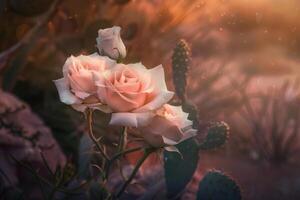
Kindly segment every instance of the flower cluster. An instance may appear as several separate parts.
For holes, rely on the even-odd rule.
[[[168,150],[174,150],[173,146],[195,135],[197,131],[192,128],[192,122],[187,119],[188,114],[184,112],[180,106],[174,106],[167,104],[172,98],[174,93],[168,90],[166,84],[162,64],[149,70],[141,63],[126,64],[118,62],[126,56],[126,48],[120,37],[120,33],[121,27],[115,27],[99,30],[98,34],[97,43],[98,52],[90,55],[70,56],[66,61],[63,67],[63,78],[54,81],[60,96],[60,100],[64,103],[70,105],[77,110],[83,112],[87,109],[99,110],[106,113],[111,113],[110,125],[130,127],[136,129],[140,136],[144,138],[146,142],[155,147],[164,147]]]

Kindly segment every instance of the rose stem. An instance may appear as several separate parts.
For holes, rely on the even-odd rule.
[[[143,163],[151,153],[155,151],[155,149],[153,148],[149,148],[144,150],[144,153],[143,157],[142,157],[138,160],[136,165],[128,179],[123,185],[120,190],[117,194],[116,197],[119,198],[123,193],[127,187],[131,182],[135,176],[139,169]]]
[[[104,169],[106,176],[106,178],[108,178],[110,167],[114,161],[118,159],[122,156],[124,156],[130,153],[138,151],[143,149],[143,147],[137,147],[133,148],[130,148],[125,150],[121,152],[119,152],[112,156],[113,157],[109,160],[108,161],[106,165],[105,170]]]
[[[125,148],[127,144],[127,127],[123,127],[123,129],[119,139],[118,152],[118,153],[122,152]],[[124,174],[123,171],[121,164],[121,161],[119,160],[117,160],[117,164],[120,171],[120,173],[124,181],[128,180],[127,179]]]
[[[123,127],[123,128],[120,138],[118,148],[118,152],[119,152],[123,151],[125,147],[127,142],[126,143],[127,137],[127,127]]]
[[[109,158],[106,154],[104,150],[102,148],[97,141],[97,140],[93,133],[92,120],[92,114],[93,114],[92,110],[88,108],[86,112],[87,116],[88,129],[89,137],[91,138],[99,152],[100,152],[105,159],[106,161],[110,159]]]
[[[143,147],[136,147],[132,148],[126,149],[124,150],[125,151],[119,152],[112,157],[110,161],[112,162],[122,156],[125,156],[127,154],[138,151],[143,149]]]

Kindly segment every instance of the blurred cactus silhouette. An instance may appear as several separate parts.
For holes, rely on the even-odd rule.
[[[202,180],[199,185],[199,189],[197,195],[197,200],[212,200],[210,199],[217,200],[237,200],[241,199],[240,189],[239,188],[237,184],[229,177],[217,171],[211,171],[206,174]]]
[[[254,156],[254,159],[264,160],[279,164],[291,161],[295,161],[299,147],[298,137],[299,138],[299,104],[299,92],[298,94],[299,85],[298,81],[286,81],[279,86],[270,88],[265,91],[256,92],[255,94],[247,92],[247,86],[242,90],[238,90],[243,100],[243,107],[238,111],[239,115],[232,118],[242,117],[243,122],[239,124],[234,124],[234,128],[238,131],[243,130],[238,136],[237,145],[244,143],[241,141],[247,141],[249,154]],[[245,148],[247,144],[241,147],[241,148]]]

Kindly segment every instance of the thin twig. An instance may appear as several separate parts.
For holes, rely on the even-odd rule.
[[[122,186],[120,190],[117,194],[116,197],[119,198],[123,193],[126,189],[127,187],[131,182],[135,176],[141,166],[150,154],[156,150],[152,148],[148,148],[150,149],[145,149],[143,157],[140,158],[137,163],[131,174],[128,179]]]
[[[123,129],[119,139],[118,152],[118,153],[122,152],[127,144],[127,127],[123,127]],[[124,181],[127,181],[127,177],[124,175],[122,166],[121,165],[121,161],[119,160],[117,160],[117,164],[122,178],[123,178]],[[124,157],[124,154],[123,155]]]
[[[122,177],[123,181],[127,181],[128,179],[124,173],[123,170],[120,160],[117,160],[117,163],[121,177]]]
[[[26,165],[15,158],[13,155],[9,154],[9,155],[14,161],[25,169],[26,169],[36,178],[41,191],[42,195],[45,200],[47,199],[47,196],[43,186],[42,183],[43,182],[47,184],[51,187],[52,185],[51,183],[46,180],[46,179],[42,177],[35,171],[31,165]]]
[[[53,177],[51,178],[55,178],[55,176],[50,167],[44,156],[43,152],[41,150],[40,154],[42,158],[42,160],[44,164],[46,167],[46,168],[51,176]]]
[[[142,147],[133,147],[135,148],[130,148],[125,150],[121,152],[116,153],[111,159],[110,162],[112,162],[117,159],[130,153],[131,153],[142,150],[144,148]]]
[[[120,152],[125,148],[127,140],[127,129],[128,128],[124,127],[120,136],[118,150],[118,152]]]
[[[6,179],[8,183],[12,186],[13,185],[10,179],[9,178],[1,168],[0,169],[0,176],[1,176],[5,179]]]

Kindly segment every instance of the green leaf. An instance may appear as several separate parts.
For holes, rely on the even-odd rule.
[[[90,164],[92,157],[92,152],[91,152],[93,144],[91,140],[87,135],[83,135],[80,140],[79,151],[79,157],[78,162],[79,160],[78,167],[78,172],[79,178],[86,179],[90,177],[91,176],[90,171]]]
[[[238,186],[235,182],[234,180],[218,171],[210,171],[212,172],[208,172],[199,184],[199,188],[197,194],[197,200],[240,200],[242,199],[239,187]]]
[[[197,167],[198,159],[199,159],[198,154],[198,147],[196,142],[193,138],[183,142],[176,146],[182,155],[176,152],[172,152],[164,151],[164,162],[165,176],[167,188],[167,197],[172,198],[178,196],[183,190],[191,179]]]

